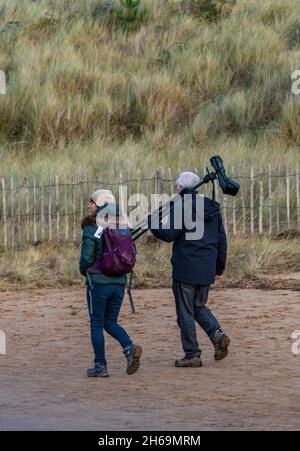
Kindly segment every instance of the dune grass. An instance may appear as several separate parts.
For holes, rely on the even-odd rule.
[[[82,174],[132,174],[139,168],[141,177],[153,176],[157,167],[171,168],[173,174],[180,170],[202,169],[212,154],[220,154],[228,167],[249,169],[251,163],[267,168],[269,162],[293,168],[299,159],[300,125],[300,98],[292,94],[292,71],[299,69],[300,45],[300,2],[275,0],[142,0],[138,23],[126,28],[123,18],[118,21],[119,0],[40,0],[0,0],[0,69],[6,72],[8,94],[0,96],[0,140],[1,176],[51,178],[55,176],[79,179]],[[56,245],[45,244],[37,247],[26,247],[18,252],[3,252],[0,257],[1,277],[0,290],[79,284],[82,280],[77,269],[78,247],[66,243],[63,254]],[[226,286],[241,281],[249,283],[264,271],[299,270],[299,239],[280,241],[267,237],[231,240]],[[170,279],[170,247],[163,245],[141,246],[136,273],[136,285],[168,284]]]
[[[7,73],[8,95],[0,97],[1,174],[47,172],[70,173],[88,169],[92,165],[106,169],[112,158],[120,168],[129,164],[147,169],[162,165],[174,167],[198,166],[213,152],[218,152],[232,165],[243,159],[254,161],[259,154],[262,162],[266,162],[272,157],[292,164],[298,153],[299,135],[299,100],[291,91],[291,72],[297,68],[300,52],[300,4],[283,0],[244,0],[216,2],[221,7],[216,17],[209,17],[203,11],[204,0],[165,1],[145,0],[140,4],[148,13],[135,30],[127,32],[116,23],[114,10],[120,6],[118,0],[76,0],[72,2],[47,0],[37,2],[0,0],[0,69]]]
[[[28,247],[18,252],[5,252],[0,255],[0,268],[1,272],[0,291],[37,288],[47,288],[63,286],[79,286],[84,284],[84,278],[79,274],[78,263],[81,244],[77,244],[66,244],[62,247],[54,244],[46,244],[36,247]],[[231,237],[229,241],[228,263],[222,282],[217,286],[230,287],[242,286],[249,287],[255,287],[260,286],[266,276],[300,271],[300,244],[299,236],[288,240],[284,239],[262,237],[240,238]],[[171,287],[171,270],[170,259],[172,246],[158,241],[152,241],[150,245],[146,242],[138,244],[138,257],[134,272],[134,287]],[[288,288],[291,284],[287,281],[282,285],[276,283],[276,288]],[[272,288],[272,282],[267,287]]]

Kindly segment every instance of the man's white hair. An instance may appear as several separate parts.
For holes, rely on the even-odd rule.
[[[177,187],[178,186],[180,186],[183,188],[191,188],[195,186],[196,184],[200,182],[200,179],[198,175],[192,172],[181,172],[176,182]]]

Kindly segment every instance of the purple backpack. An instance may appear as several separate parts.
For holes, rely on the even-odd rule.
[[[103,232],[102,236],[104,243],[104,252],[102,256],[96,258],[96,265],[103,274],[110,276],[120,276],[131,272],[136,262],[136,248],[129,228],[114,228],[106,227]]]

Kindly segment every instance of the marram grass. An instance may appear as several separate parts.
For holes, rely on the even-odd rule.
[[[258,155],[263,165],[271,159],[292,165],[298,154],[300,99],[292,94],[291,74],[297,68],[300,52],[300,3],[283,0],[240,0],[229,2],[230,8],[215,20],[208,20],[196,0],[174,1],[143,0],[140,5],[147,10],[147,16],[135,30],[126,31],[111,19],[111,9],[119,6],[119,1],[77,0],[72,2],[47,0],[37,2],[0,0],[0,67],[7,75],[8,94],[0,97],[1,174],[8,175],[18,172],[26,174],[40,172],[69,174],[88,170],[92,164],[105,171],[114,159],[119,168],[139,167],[146,172],[160,165],[176,168],[203,166],[211,153],[220,153],[232,166],[241,161],[256,161]]]

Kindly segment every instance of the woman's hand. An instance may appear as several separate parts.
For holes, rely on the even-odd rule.
[[[222,278],[222,276],[218,275],[216,275],[215,278],[215,282],[217,282],[221,280]]]

